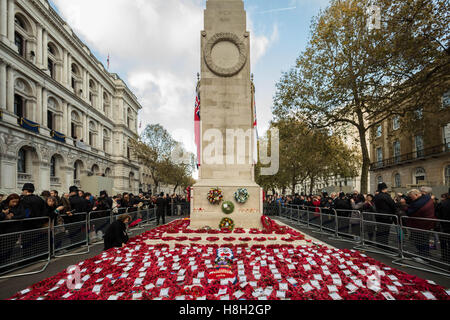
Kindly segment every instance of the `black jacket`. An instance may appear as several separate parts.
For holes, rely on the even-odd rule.
[[[378,213],[394,215],[396,214],[396,205],[394,201],[390,195],[386,193],[378,193],[374,198],[374,202],[377,212]],[[378,215],[376,217],[376,221],[378,222],[391,224],[393,222],[391,217],[387,217]]]
[[[34,218],[46,216],[47,211],[46,210],[46,205],[44,200],[38,196],[33,194],[25,196],[21,196],[20,202],[23,207],[25,211],[25,217],[28,218]]]
[[[86,219],[87,215],[76,215],[74,214],[81,213],[89,213],[90,209],[90,205],[91,206],[89,201],[77,195],[69,197],[70,206],[71,208],[71,212],[75,215],[73,216],[64,218],[66,224],[67,223],[72,223],[82,221]]]
[[[126,226],[122,221],[118,220],[111,224],[107,229],[104,236],[104,249],[105,251],[115,247],[120,248],[121,248],[123,244],[128,242],[129,238],[126,232]]]
[[[165,199],[161,197],[158,197],[156,201],[157,209],[158,213],[165,213],[165,210],[167,203]]]
[[[442,232],[446,233],[450,233],[450,205],[450,199],[446,199],[448,200],[442,202],[438,207],[438,209],[436,213],[437,218],[441,220],[445,220],[449,221],[448,223],[446,222],[442,222],[440,223],[441,229]]]
[[[352,207],[349,200],[344,198],[337,198],[335,201],[334,209],[336,209],[338,217],[339,216],[349,217],[351,214],[351,212],[349,211],[339,211],[342,210],[352,210]]]

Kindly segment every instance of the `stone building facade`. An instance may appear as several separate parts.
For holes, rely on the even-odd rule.
[[[414,125],[403,128],[403,119],[397,116],[385,121],[375,128],[371,134],[371,143],[370,147],[372,163],[371,168],[371,190],[375,191],[379,182],[385,182],[394,193],[403,193],[422,186],[428,186],[433,188],[433,193],[438,196],[449,191],[450,183],[450,90],[442,96],[442,101],[418,110],[413,114],[407,115],[412,119]]]
[[[6,193],[19,192],[24,182],[34,182],[37,191],[55,189],[61,192],[67,192],[70,185],[80,185],[82,176],[103,175],[111,179],[114,193],[125,192],[137,193],[142,185],[139,164],[133,158],[128,144],[130,139],[137,136],[137,117],[141,107],[136,97],[117,75],[109,73],[71,29],[50,6],[47,0],[0,0],[0,190]],[[97,194],[99,190],[86,190]]]

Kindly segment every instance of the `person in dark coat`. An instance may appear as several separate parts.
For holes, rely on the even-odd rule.
[[[0,203],[0,223],[0,230],[0,234],[12,234],[18,232],[22,230],[22,222],[20,221],[24,216],[24,212],[23,208],[20,203],[20,196],[17,194],[10,194],[5,200]],[[19,233],[14,235],[10,235],[6,237],[0,237],[0,265],[4,265],[8,263],[10,258],[12,254],[16,243],[19,238]]]
[[[36,218],[45,217],[46,211],[45,201],[40,197],[34,194],[35,190],[34,184],[29,183],[25,183],[22,189],[22,194],[20,202],[25,212],[25,219],[32,218]],[[34,221],[24,222],[23,227],[29,230],[33,229],[37,229],[48,223],[43,220],[36,220]]]
[[[112,248],[120,248],[124,247],[127,242],[128,242],[129,238],[127,234],[127,226],[129,222],[130,224],[131,218],[129,215],[123,215],[118,218],[118,220],[111,224],[106,231],[104,237],[104,252]]]
[[[408,195],[412,201],[406,213],[408,217],[406,220],[406,226],[411,229],[411,238],[415,245],[417,250],[420,255],[429,256],[429,252],[430,248],[429,243],[430,233],[419,231],[419,230],[428,230],[430,231],[434,229],[436,224],[436,220],[434,202],[429,194],[424,194],[420,191],[415,189],[409,192]],[[422,218],[428,220],[421,220]]]
[[[167,203],[165,198],[164,200],[164,193],[161,193],[159,197],[157,198],[156,202],[157,208],[156,215],[157,221],[157,225],[161,224],[160,223],[160,220],[162,220],[162,224],[165,224],[165,215],[166,207]]]
[[[351,215],[352,206],[349,200],[346,196],[344,192],[341,192],[335,202],[334,206],[337,213],[338,219],[338,231],[341,232],[345,233],[349,233],[349,219],[348,219]]]
[[[392,215],[395,215],[397,207],[393,199],[388,193],[388,186],[384,183],[378,184],[378,192],[374,198],[374,204],[377,210],[377,213]],[[376,242],[379,247],[386,248],[382,245],[388,245],[389,241],[390,232],[391,224],[393,224],[393,219],[389,216],[379,215],[375,215],[375,220],[378,224],[376,234]]]
[[[73,224],[79,222],[86,221],[88,212],[89,214],[90,205],[89,201],[79,196],[78,188],[76,186],[72,186],[69,190],[69,200],[71,211],[67,212],[67,216],[64,216],[64,224]],[[79,241],[83,237],[81,225],[76,224],[69,227],[68,229],[69,237],[72,243]],[[87,214],[80,214],[85,213]]]

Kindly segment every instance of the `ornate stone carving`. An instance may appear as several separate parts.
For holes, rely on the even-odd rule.
[[[230,32],[225,32],[223,33],[218,33],[211,37],[207,43],[205,47],[204,52],[205,61],[210,70],[218,76],[229,77],[233,76],[240,72],[245,65],[247,60],[247,53],[246,46],[242,40],[235,34]],[[214,47],[221,42],[230,42],[236,46],[239,52],[239,56],[238,61],[234,66],[228,67],[222,67],[217,65],[212,56],[212,52]]]

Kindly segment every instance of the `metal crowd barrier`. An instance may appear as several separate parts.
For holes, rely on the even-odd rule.
[[[396,215],[378,213],[362,212],[354,210],[338,210],[321,208],[319,213],[314,211],[317,208],[291,205],[281,207],[280,216],[313,231],[325,235],[332,235],[329,239],[354,243],[356,249],[385,255],[398,258],[392,263],[403,266],[443,275],[450,277],[450,234],[434,230],[435,226],[443,223],[450,224],[450,221],[433,219],[402,217],[402,220]],[[417,267],[406,262],[413,261],[426,267]]]
[[[180,216],[189,215],[190,213],[190,203],[188,202],[183,202],[177,203],[171,202],[170,213],[171,211],[171,216]]]
[[[401,228],[399,222],[398,216],[389,214],[363,212],[361,215],[361,245],[354,248],[356,249],[382,254],[394,257],[398,256],[402,256],[401,237]]]
[[[90,252],[89,241],[89,228],[88,213],[76,213],[71,216],[65,215],[60,216],[64,219],[64,224],[54,226],[52,231],[53,237],[53,253],[55,258],[80,255],[86,254]],[[86,251],[74,253],[66,254],[67,250],[74,247],[79,247],[84,245],[86,246]]]
[[[44,266],[38,271],[0,277],[2,279],[35,274],[42,272],[46,269],[51,259],[51,249],[50,245],[51,237],[51,222],[49,217],[43,218],[32,218],[25,220],[18,220],[4,221],[0,222],[0,274],[8,273],[25,267],[31,264],[36,263],[36,259],[43,258],[38,262],[46,262]]]
[[[438,224],[446,223],[450,223],[450,221],[434,219],[401,217],[401,225],[402,235],[400,239],[402,244],[402,252],[412,258],[403,256],[392,262],[398,265],[410,267],[416,269],[440,274],[449,276],[450,266],[450,234],[436,231]],[[417,267],[405,262],[413,261],[427,267]]]
[[[105,211],[98,211],[90,212],[89,215],[88,226],[89,224],[89,244],[91,245],[96,244],[100,244],[104,243],[103,238],[104,234],[105,234],[107,229],[112,222],[112,212],[109,210]]]
[[[103,243],[103,236],[111,223],[117,220],[119,216],[126,213],[130,215],[133,221],[139,219],[143,220],[131,230],[143,229],[156,220],[156,208],[141,209],[135,208],[121,208],[117,210],[99,211],[73,214],[72,216],[61,215],[63,223],[54,225],[51,219],[47,217],[20,220],[0,221],[0,275],[9,274],[14,271],[36,263],[39,258],[45,258],[46,265],[37,271],[0,277],[2,279],[35,274],[42,272],[46,269],[52,258],[57,258],[88,254],[92,246]],[[87,247],[82,252],[66,253],[80,248]]]

